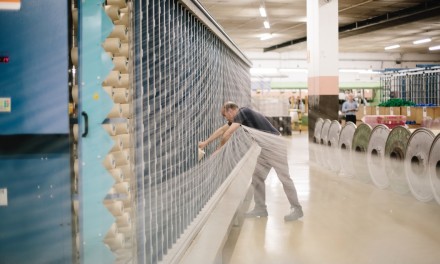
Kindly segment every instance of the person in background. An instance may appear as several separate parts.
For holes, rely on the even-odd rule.
[[[261,149],[252,178],[252,185],[254,189],[254,197],[255,205],[254,209],[246,213],[246,217],[267,217],[268,215],[265,199],[265,181],[272,167],[274,168],[278,177],[282,184],[286,195],[291,206],[291,212],[284,217],[284,221],[295,221],[303,216],[302,206],[299,203],[296,189],[290,176],[287,158],[287,150],[284,146],[274,151],[271,147],[272,144],[256,139]],[[237,129],[242,125],[256,129],[272,135],[280,136],[280,134],[262,114],[246,107],[239,108],[234,102],[226,102],[221,109],[221,114],[227,119],[228,123],[218,129],[205,141],[199,142],[199,147],[202,149],[217,138],[222,137],[218,151],[230,138]]]
[[[356,113],[358,110],[358,106],[357,102],[354,101],[354,97],[352,93],[348,94],[347,100],[343,103],[341,112],[345,115],[346,122],[352,121],[355,125],[356,123]]]

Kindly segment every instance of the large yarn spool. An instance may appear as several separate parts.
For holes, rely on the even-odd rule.
[[[351,153],[353,137],[356,130],[357,126],[351,122],[348,122],[341,130],[338,145],[340,157],[339,155],[339,159],[341,164],[340,176],[347,177],[353,177],[355,172],[353,165],[351,162]]]
[[[405,155],[404,165],[405,167],[405,172],[411,192],[417,200],[424,202],[430,202],[433,198],[433,192],[431,186],[428,170],[428,161],[430,149],[436,135],[431,130],[424,128],[419,128],[412,133],[409,139]]]
[[[432,190],[434,197],[438,204],[440,204],[440,135],[439,133],[434,139],[429,152],[428,167],[428,169]]]
[[[329,157],[330,151],[328,147],[329,142],[328,141],[328,134],[331,123],[331,120],[327,119],[325,119],[321,130],[321,139],[320,143],[322,147],[322,151],[318,152],[321,154],[321,158],[320,159],[322,163],[321,164],[326,167],[329,168],[330,168],[330,161],[328,157]]]
[[[314,143],[316,143],[311,149],[312,152],[313,150],[313,155],[311,156],[315,157],[315,162],[319,164],[322,164],[320,152],[320,147],[319,147],[321,140],[321,132],[324,121],[322,118],[318,118],[316,122],[315,121],[314,135],[313,139]]]
[[[366,183],[370,183],[370,178],[368,168],[366,154],[368,147],[369,140],[371,135],[372,129],[370,125],[363,123],[357,127],[355,132],[353,136],[352,149],[351,158],[351,162],[353,165],[355,173],[355,177],[360,180]]]
[[[366,155],[367,159],[368,168],[370,176],[373,182],[378,188],[383,189],[387,188],[390,184],[385,167],[385,147],[386,143],[390,130],[387,126],[383,125],[377,125],[372,131],[369,139],[367,151]]]
[[[321,133],[322,127],[324,123],[324,120],[322,118],[318,118],[318,119],[315,124],[314,135],[314,142],[318,144],[320,144],[321,140]]]
[[[340,168],[339,153],[339,148],[338,144],[341,130],[341,125],[338,121],[334,120],[331,123],[328,134],[328,145],[330,153],[329,158],[328,156],[330,168],[332,171],[339,172]]]
[[[405,194],[409,192],[409,187],[405,175],[403,163],[405,159],[405,155],[407,146],[411,133],[408,129],[402,126],[397,126],[391,130],[386,142],[385,151],[385,158],[386,160],[385,165],[386,171],[390,181],[390,186],[392,190],[400,194]]]

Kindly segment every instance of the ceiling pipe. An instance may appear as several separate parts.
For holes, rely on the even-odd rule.
[[[356,35],[396,26],[429,18],[434,17],[440,17],[440,1],[436,0],[427,0],[426,2],[413,7],[408,8],[385,14],[339,27],[339,39]],[[307,36],[291,40],[286,42],[268,47],[263,49],[263,52],[267,52],[286,47],[307,41]]]

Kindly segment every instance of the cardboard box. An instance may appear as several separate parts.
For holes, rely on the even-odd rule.
[[[430,117],[430,118],[434,119],[435,107],[414,107],[416,113],[416,117],[415,118],[416,124],[422,124],[424,118]]]
[[[434,115],[433,119],[438,118],[440,118],[440,107],[434,107]]]
[[[361,106],[360,105],[356,114],[356,118],[357,120],[361,120],[365,115],[371,115],[371,109],[373,108],[368,106],[362,105]]]
[[[403,115],[407,117],[407,121],[415,121],[416,119],[416,111],[414,107],[404,106],[402,106],[401,109],[401,115]]]

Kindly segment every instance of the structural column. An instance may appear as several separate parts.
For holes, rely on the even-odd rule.
[[[339,107],[338,100],[339,87],[338,66],[338,44],[338,0],[307,0],[307,56],[309,67],[308,85],[309,95],[309,139],[312,140],[315,128],[315,123],[318,118],[337,120]]]

